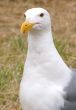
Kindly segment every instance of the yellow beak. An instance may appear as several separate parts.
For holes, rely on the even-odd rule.
[[[24,33],[31,30],[33,26],[33,25],[37,24],[35,23],[24,22],[23,24],[22,22],[21,29],[21,33]]]

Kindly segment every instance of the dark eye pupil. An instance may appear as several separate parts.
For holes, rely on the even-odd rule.
[[[26,17],[26,15],[24,14],[25,19]]]
[[[43,17],[45,15],[42,13],[41,12],[40,17]]]

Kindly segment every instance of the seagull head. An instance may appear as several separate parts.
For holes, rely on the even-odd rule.
[[[25,20],[26,21],[22,23],[21,28],[21,32],[24,33],[30,31],[34,31],[32,30],[37,31],[45,31],[49,29],[51,24],[50,21],[50,15],[49,14],[45,9],[41,8],[34,8],[27,10],[24,14]]]

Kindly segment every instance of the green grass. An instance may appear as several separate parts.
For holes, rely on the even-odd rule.
[[[26,40],[23,36],[23,38],[19,36],[15,36],[14,34],[14,36],[6,38],[4,38],[0,39],[0,110],[6,110],[4,109],[8,110],[12,109],[15,110],[20,109],[18,105],[18,99],[19,85],[21,78],[23,70],[24,61],[27,48],[26,41]]]
[[[63,37],[59,36],[56,36],[55,32],[54,35],[53,33],[55,45],[59,53],[67,65],[72,68],[76,68],[76,42],[75,44],[72,40],[72,37],[70,36],[65,38],[63,35]]]

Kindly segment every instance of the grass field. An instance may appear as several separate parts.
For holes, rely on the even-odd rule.
[[[27,37],[24,37],[28,35],[21,35],[20,30],[20,26],[23,21],[24,21],[23,14],[26,9],[33,7],[43,7],[48,10],[51,16],[52,22],[52,28],[55,44],[59,52],[68,66],[72,68],[76,68],[76,0],[35,0],[20,0],[22,1],[16,0],[4,0],[0,1],[0,110],[21,110],[19,103],[18,94],[19,90],[19,86],[22,75],[24,62],[25,62],[27,50]]]

